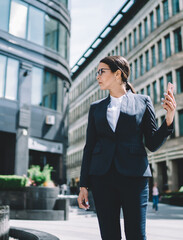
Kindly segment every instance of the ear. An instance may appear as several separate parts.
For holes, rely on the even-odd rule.
[[[121,71],[118,69],[116,72],[116,77],[119,77],[117,78],[121,77]]]

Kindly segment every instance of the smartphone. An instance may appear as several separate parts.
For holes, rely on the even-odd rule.
[[[174,85],[172,83],[168,82],[168,86],[167,91],[167,94],[169,89],[173,94],[174,90]]]

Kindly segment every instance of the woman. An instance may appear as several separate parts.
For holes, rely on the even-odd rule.
[[[173,92],[169,91],[165,94],[165,99],[163,99],[163,108],[167,111],[166,118],[159,129],[157,129],[154,111],[150,98],[144,95],[136,94],[132,86],[128,81],[130,70],[127,60],[120,56],[109,56],[101,60],[98,67],[97,78],[101,90],[109,90],[109,96],[101,100],[92,103],[89,112],[86,142],[84,149],[80,181],[80,191],[78,199],[79,208],[89,209],[88,194],[88,188],[91,188],[94,200],[100,228],[101,236],[103,240],[117,240],[121,239],[120,217],[120,210],[122,207],[124,218],[125,232],[127,240],[145,240],[146,236],[145,232],[146,212],[148,197],[148,178],[151,174],[143,141],[144,137],[146,147],[151,151],[155,151],[161,146],[172,131],[172,124],[175,112],[176,105]]]
[[[153,204],[153,208],[155,211],[156,213],[158,210],[159,196],[159,192],[158,187],[156,182],[155,182],[152,189],[152,196]]]

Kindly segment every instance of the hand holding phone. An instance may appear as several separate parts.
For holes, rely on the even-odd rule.
[[[169,90],[170,92],[171,90],[172,95],[174,91],[174,85],[172,83],[168,82],[167,95]]]

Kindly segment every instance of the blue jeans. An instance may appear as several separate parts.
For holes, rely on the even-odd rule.
[[[146,240],[146,212],[148,200],[149,193],[148,180],[146,177],[130,177],[121,175],[115,168],[114,164],[108,173],[104,175],[100,176],[95,176],[97,175],[90,176],[91,188],[95,204],[98,219],[102,240],[121,240],[120,212],[122,207],[124,219],[125,234],[127,240]]]
[[[159,196],[157,195],[158,196],[153,196],[153,209],[155,209],[155,211],[159,211],[158,210]]]

